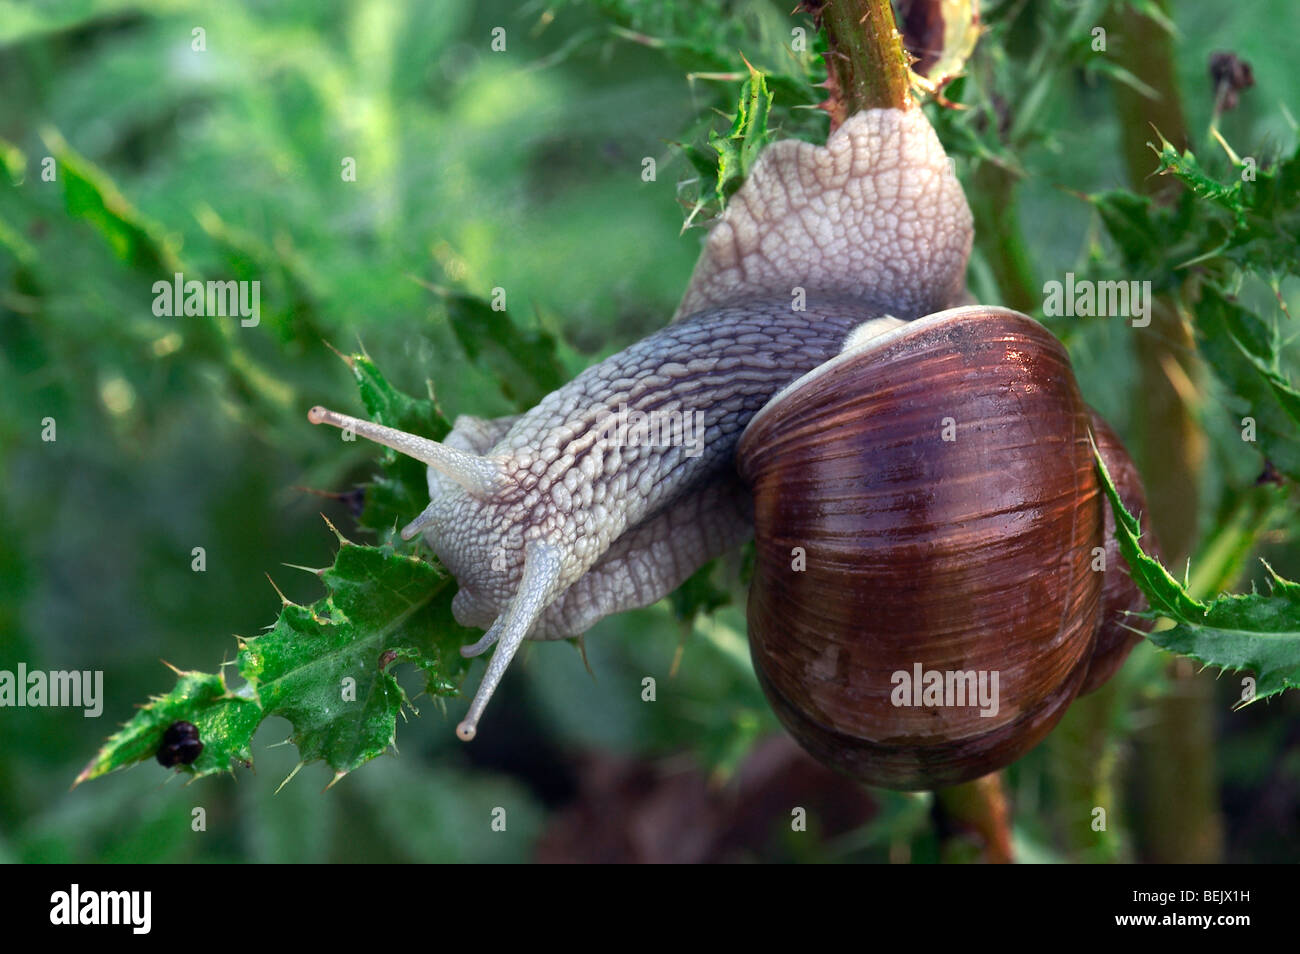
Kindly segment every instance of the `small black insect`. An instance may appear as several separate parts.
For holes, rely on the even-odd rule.
[[[162,742],[156,754],[157,761],[166,768],[179,764],[192,764],[203,750],[203,744],[199,739],[197,728],[192,723],[185,721],[176,721],[165,730]]]

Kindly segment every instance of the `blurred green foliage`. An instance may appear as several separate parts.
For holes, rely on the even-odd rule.
[[[432,394],[445,414],[510,414],[532,396],[511,391],[512,359],[485,325],[479,354],[455,311],[504,288],[511,313],[554,377],[566,377],[661,325],[673,311],[698,251],[701,231],[681,228],[709,184],[676,142],[701,150],[729,130],[748,61],[767,75],[772,135],[825,138],[816,47],[792,52],[790,3],[744,0],[647,4],[608,0],[455,3],[448,0],[231,0],[218,6],[183,0],[0,1],[0,305],[0,450],[7,491],[0,504],[0,668],[104,669],[104,716],[89,720],[73,709],[4,709],[0,753],[0,859],[28,861],[163,861],[526,860],[581,786],[581,760],[592,755],[673,761],[721,781],[777,727],[748,668],[739,556],[691,584],[718,609],[699,618],[681,599],[602,621],[584,640],[594,679],[571,647],[529,646],[493,701],[494,731],[463,747],[451,731],[464,702],[431,703],[412,667],[393,667],[422,716],[397,725],[400,756],[379,759],[322,794],[332,774],[318,763],[275,792],[298,762],[285,722],[272,717],[251,741],[257,771],[184,786],[151,764],[67,792],[75,773],[134,705],[174,683],[159,661],[206,672],[272,623],[282,606],[265,573],[296,603],[320,598],[320,582],[281,565],[330,566],[336,544],[321,511],[350,538],[377,544],[388,518],[354,519],[342,495],[373,477],[376,451],[306,424],[305,411],[317,402],[359,413],[351,372],[330,350],[365,351],[405,395]],[[1110,84],[1130,81],[1089,51],[1088,32],[1108,2],[986,3],[987,34],[949,96],[972,109],[932,114],[969,190],[983,163],[1015,170],[1022,241],[1033,281],[1125,268],[1087,195],[1124,186]],[[1230,48],[1252,63],[1257,84],[1219,126],[1238,155],[1293,153],[1299,88],[1289,0],[1241,5],[1183,2],[1175,9],[1177,67],[1200,164],[1223,180],[1233,165],[1206,134],[1214,103],[1205,65],[1212,49]],[[1222,680],[1219,776],[1233,859],[1294,859],[1300,851],[1300,744],[1293,693],[1229,716],[1239,685]],[[1212,443],[1200,524],[1239,568],[1258,551],[1286,578],[1300,577],[1294,498],[1245,506],[1263,461],[1239,441],[1231,394],[1212,389],[1199,409]],[[774,815],[763,858],[937,860],[928,796],[869,793],[870,822],[837,837],[789,839],[788,813]],[[1059,322],[1086,396],[1124,435],[1135,415],[1131,334],[1118,322]],[[1043,747],[1010,770],[1018,850],[1027,861],[1087,858],[1061,835],[1061,793]],[[152,283],[171,274],[262,282],[261,324],[153,315]],[[1161,654],[1143,644],[1116,680],[1115,739],[1127,739],[1163,686]],[[1239,301],[1273,323],[1281,301],[1300,308],[1294,279],[1242,287]],[[1001,300],[987,252],[976,249],[970,285],[980,300]],[[1276,371],[1298,380],[1289,332]],[[1117,829],[1140,842],[1135,820],[1117,811]],[[646,674],[660,682],[655,704],[640,700]],[[508,810],[506,832],[488,827],[495,807]],[[190,831],[194,807],[206,808],[207,831]],[[206,571],[191,571],[192,548],[206,549]],[[56,421],[57,441],[40,439],[44,419]],[[495,27],[506,29],[506,51],[491,49]],[[56,180],[41,178],[45,158],[55,158]]]

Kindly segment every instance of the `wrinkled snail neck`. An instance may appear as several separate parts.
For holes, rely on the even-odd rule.
[[[604,615],[649,604],[667,595],[704,563],[744,540],[751,530],[747,496],[734,476],[733,449],[748,420],[780,389],[835,355],[856,327],[892,315],[855,334],[856,339],[954,304],[961,297],[971,241],[971,214],[938,139],[920,110],[868,110],[847,120],[822,147],[785,141],[769,146],[710,233],[673,324],[587,370],[523,415],[505,421],[460,418],[446,442],[437,442],[321,408],[312,408],[308,420],[349,430],[429,465],[435,500],[401,532],[405,540],[422,533],[460,583],[452,613],[465,625],[488,626],[484,638],[461,650],[467,656],[497,646],[458,735],[467,741],[523,639],[576,636]],[[607,446],[600,438],[600,422],[619,407],[703,415],[703,440],[695,455],[678,446]]]

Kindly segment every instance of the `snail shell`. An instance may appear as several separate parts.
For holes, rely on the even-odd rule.
[[[1090,440],[1090,420],[1063,348],[1039,323],[1008,309],[974,306],[941,311],[857,344],[782,390],[752,420],[738,444],[738,470],[754,495],[757,560],[748,606],[750,648],[760,683],[785,727],[817,758],[871,784],[900,789],[935,788],[982,776],[1015,760],[1049,732],[1085,682],[1098,628],[1104,575],[1093,570],[1094,549],[1103,546],[1103,505]],[[931,687],[936,672],[953,693],[934,706],[911,683],[918,672]],[[981,671],[995,704],[980,704],[976,690]]]

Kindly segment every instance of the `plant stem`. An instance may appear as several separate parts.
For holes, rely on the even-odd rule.
[[[1137,422],[1143,430],[1136,444],[1154,526],[1169,565],[1178,565],[1192,551],[1196,529],[1199,475],[1206,445],[1191,411],[1175,387],[1170,373],[1176,366],[1188,380],[1196,381],[1195,345],[1189,323],[1183,322],[1175,295],[1167,293],[1153,302],[1151,325],[1135,338],[1135,345],[1141,379],[1135,397],[1146,411]],[[1119,64],[1161,95],[1153,101],[1126,84],[1113,84],[1120,125],[1121,147],[1132,188],[1159,199],[1172,188],[1181,188],[1165,177],[1152,176],[1157,161],[1148,144],[1155,137],[1153,126],[1180,150],[1187,145],[1188,137],[1174,70],[1170,38],[1158,23],[1128,7],[1118,12],[1111,30],[1116,37],[1115,56]]]
[[[1011,863],[1013,859],[1010,814],[1000,772],[995,772],[976,780],[935,791],[936,811],[940,818],[940,833],[944,841],[942,852],[945,860],[956,860],[952,857],[961,850],[960,843],[973,837],[982,846],[981,860],[991,863]]]
[[[1047,742],[1048,764],[1055,796],[1053,825],[1072,861],[1090,863],[1113,863],[1125,859],[1124,814],[1116,804],[1119,749],[1112,725],[1121,700],[1118,680],[1113,679],[1092,694],[1076,699]],[[1107,813],[1100,818],[1095,812],[1099,807]]]
[[[910,94],[909,58],[904,49],[890,0],[828,0],[823,4],[809,3],[805,6],[813,11],[819,25],[825,28],[828,46],[825,61],[827,67],[829,96],[823,106],[830,115],[832,132],[852,114],[864,109],[879,108],[909,109],[913,104]]]
[[[975,242],[991,269],[1004,305],[1025,313],[1031,313],[1041,306],[1042,296],[1034,280],[1032,267],[1019,226],[1015,175],[1004,167],[987,159],[977,165],[968,199],[976,222]]]
[[[1159,295],[1153,303],[1151,323],[1134,342],[1140,377],[1132,397],[1145,411],[1135,423],[1140,429],[1135,443],[1139,468],[1145,478],[1151,518],[1169,565],[1178,566],[1194,546],[1199,481],[1206,440],[1176,386],[1176,376],[1195,384],[1199,376],[1191,327],[1184,321],[1176,295]],[[1170,666],[1171,692],[1153,706],[1153,723],[1142,739],[1143,836],[1146,860],[1161,862],[1213,862],[1222,856],[1222,824],[1218,813],[1214,777],[1214,742],[1211,706],[1212,676],[1198,676],[1189,660],[1181,660]],[[1167,181],[1150,175],[1156,161],[1146,143],[1154,136],[1152,125],[1180,150],[1189,140],[1179,96],[1170,37],[1159,23],[1128,6],[1116,11],[1108,25],[1118,64],[1159,94],[1152,100],[1123,83],[1114,86],[1127,174],[1134,188],[1158,198]]]

